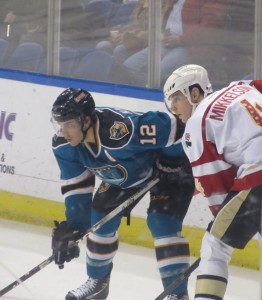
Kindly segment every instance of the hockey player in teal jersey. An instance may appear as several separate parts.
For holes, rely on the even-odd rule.
[[[52,121],[56,130],[56,134],[53,138],[53,151],[61,172],[62,186],[62,193],[65,199],[66,215],[66,221],[56,222],[53,230],[52,245],[55,262],[61,268],[67,262],[79,255],[79,248],[77,244],[71,244],[75,239],[75,232],[84,232],[127,199],[145,186],[155,175],[161,179],[150,191],[150,201],[147,213],[147,223],[154,239],[156,257],[164,289],[188,267],[190,253],[187,239],[181,236],[182,224],[193,194],[194,186],[191,169],[181,146],[180,139],[184,130],[184,125],[171,114],[163,112],[153,112],[139,113],[109,108],[96,107],[92,95],[85,90],[69,88],[60,94],[52,106]],[[87,238],[87,281],[78,288],[69,292],[66,296],[66,300],[108,299],[110,277],[113,265],[113,260],[118,248],[118,236],[117,232],[121,219],[128,211],[124,211],[109,221],[94,233],[90,233]],[[168,300],[180,299],[188,300],[187,285],[186,281],[167,297]],[[101,184],[94,193],[95,177],[100,178]]]

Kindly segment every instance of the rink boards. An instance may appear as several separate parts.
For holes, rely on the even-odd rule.
[[[52,226],[54,220],[64,220],[63,200],[60,192],[59,171],[51,150],[51,141],[53,130],[50,120],[50,113],[52,104],[59,93],[67,87],[80,87],[91,91],[97,106],[108,106],[137,111],[160,110],[166,111],[163,101],[159,101],[159,92],[151,95],[142,90],[137,89],[127,93],[123,91],[124,96],[109,94],[106,86],[102,84],[95,86],[91,83],[78,80],[59,79],[16,72],[4,72],[0,71],[2,79],[0,79],[1,101],[0,130],[0,179],[0,217],[40,225]],[[211,219],[211,215],[203,198],[198,195],[193,200],[185,220],[184,235],[190,240],[192,256],[198,256],[201,240],[205,227]],[[147,194],[132,213],[131,226],[126,226],[124,218],[119,232],[121,241],[142,246],[153,247],[153,242],[146,224],[146,211],[149,200]],[[233,252],[232,264],[257,269],[259,265],[259,249],[258,242],[254,238],[245,250]],[[143,99],[143,92],[147,100]]]

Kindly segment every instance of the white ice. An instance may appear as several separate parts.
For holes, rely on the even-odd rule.
[[[1,232],[0,261],[0,290],[1,290],[49,257],[51,254],[50,242],[51,244],[51,229],[47,228],[9,221],[0,219]],[[154,250],[141,247],[124,244],[120,244],[119,250],[114,260],[114,267],[111,278],[110,293],[108,300],[154,300],[162,291],[162,287],[156,265],[154,254]],[[85,266],[85,247],[84,240],[81,244],[81,256],[77,259],[66,264],[64,269],[59,270],[53,262],[9,292],[2,296],[2,299],[17,300],[60,300],[64,299],[67,292],[71,289],[75,288],[84,283],[86,279]],[[230,267],[230,278],[225,300],[261,300],[260,287],[261,289],[261,281],[260,272],[236,267]],[[196,277],[196,272],[194,272],[189,279],[189,289],[190,299],[193,299],[194,285]]]

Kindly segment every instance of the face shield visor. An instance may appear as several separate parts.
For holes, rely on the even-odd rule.
[[[65,120],[61,121],[56,119],[53,117],[51,118],[51,122],[55,131],[55,133],[57,136],[66,138],[73,137],[79,135],[79,133],[83,133],[81,131],[82,126],[80,117],[72,118],[74,119]]]

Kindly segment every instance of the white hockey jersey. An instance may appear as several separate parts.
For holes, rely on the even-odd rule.
[[[262,80],[257,80],[253,81],[248,81],[232,82],[229,86],[210,95],[203,100],[198,106],[191,118],[187,121],[185,132],[182,139],[183,147],[191,163],[195,180],[196,189],[208,199],[208,203],[213,214],[215,214],[221,204],[229,191],[248,189],[262,184]]]

